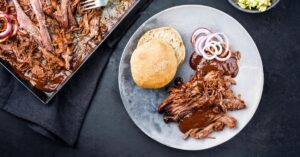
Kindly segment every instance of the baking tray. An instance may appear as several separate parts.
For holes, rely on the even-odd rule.
[[[67,77],[67,79],[60,85],[58,87],[55,92],[44,92],[39,90],[30,84],[30,82],[25,80],[18,76],[18,75],[10,64],[0,58],[0,64],[8,71],[25,87],[38,99],[43,103],[46,104],[52,99],[77,72],[88,60],[94,53],[101,51],[101,48],[108,47],[113,48],[118,41],[119,41],[122,36],[134,22],[139,16],[141,11],[142,11],[153,1],[151,0],[136,0],[133,5],[129,8],[120,20],[107,32],[103,38],[103,39],[98,45],[84,60],[78,68],[74,71],[73,71],[71,75]]]

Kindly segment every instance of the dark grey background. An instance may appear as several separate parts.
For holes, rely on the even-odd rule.
[[[235,9],[225,0],[154,0],[153,2],[126,34],[118,45],[112,56],[101,80],[96,94],[86,118],[77,144],[75,148],[67,147],[61,144],[48,139],[32,131],[23,121],[12,116],[0,110],[0,157],[13,156],[36,156],[40,157],[47,156],[75,157],[104,156],[173,156],[208,156],[206,157],[226,156],[231,157],[238,156],[299,156],[300,150],[300,65],[300,1],[294,0],[283,0],[274,8],[269,12],[261,14],[249,14],[241,12]],[[140,131],[133,123],[127,114],[123,106],[119,95],[118,84],[118,66],[122,51],[130,37],[139,26],[147,19],[156,13],[167,8],[183,4],[201,4],[211,6],[221,10],[236,18],[248,31],[256,43],[261,54],[264,66],[265,81],[264,90],[261,102],[256,114],[247,126],[239,134],[229,141],[224,144],[208,150],[190,152],[173,149],[162,145],[149,138]]]

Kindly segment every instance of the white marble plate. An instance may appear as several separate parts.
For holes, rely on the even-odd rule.
[[[264,78],[263,73],[263,66],[259,52],[252,38],[239,22],[230,16],[221,11],[210,7],[199,5],[185,5],[167,9],[155,15],[142,24],[137,31],[133,34],[124,50],[120,63],[119,72],[119,85],[121,97],[125,107],[128,113],[136,125],[147,135],[153,139],[163,144],[174,148],[186,150],[201,150],[213,147],[223,143],[232,138],[243,129],[253,116],[259,104],[262,95]],[[130,58],[133,51],[136,48],[137,42],[143,33],[150,29],[163,26],[171,26],[178,30],[182,36],[187,51],[185,63],[179,67],[176,75],[182,77],[186,82],[194,72],[189,65],[189,58],[192,52],[192,47],[189,41],[192,33],[197,27],[205,27],[217,32],[224,32],[228,37],[233,50],[240,50],[242,57],[239,63],[240,70],[238,75],[235,79],[238,85],[232,88],[236,94],[240,93],[248,108],[241,110],[228,113],[238,120],[237,127],[233,129],[225,128],[223,131],[214,133],[211,135],[217,139],[211,139],[197,140],[190,138],[187,140],[183,140],[183,135],[179,130],[176,123],[165,124],[162,118],[162,115],[156,112],[157,107],[160,103],[167,95],[167,87],[160,89],[143,89],[136,86],[132,78],[130,68]]]

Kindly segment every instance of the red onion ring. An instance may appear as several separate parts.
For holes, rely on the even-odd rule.
[[[0,38],[2,39],[10,35],[12,31],[12,25],[10,20],[9,15],[3,12],[0,12],[0,18],[4,19],[6,23],[6,29],[2,32],[0,34]]]
[[[196,29],[193,33],[191,38],[191,42],[193,45],[196,52],[203,57],[208,60],[216,59],[220,61],[224,61],[230,58],[231,56],[231,52],[229,49],[229,43],[228,39],[224,33],[213,33],[209,30],[201,27],[201,28]]]
[[[207,50],[207,48],[213,47],[211,48],[217,49],[217,47],[213,44],[209,44],[208,46],[208,44],[204,46],[202,50],[202,54],[205,59],[210,60],[211,60],[217,57],[217,53],[213,53],[212,55],[208,54],[207,54],[205,50]]]
[[[9,16],[14,23],[13,24],[13,31],[11,35],[11,36],[15,36],[17,34],[19,27],[19,25],[16,15],[11,15]]]
[[[204,46],[204,44],[206,40],[207,36],[202,36],[196,39],[196,44],[195,42],[194,48],[197,54],[201,56],[202,56],[203,53],[202,50]]]
[[[206,59],[210,60],[216,57],[217,54],[211,53],[213,54],[207,54],[206,51],[207,48],[211,48],[209,47],[212,46],[216,49],[216,47],[215,46],[211,44],[212,45],[206,45],[204,44],[207,38],[207,36],[203,36],[199,38],[196,41],[195,47],[195,51],[200,55],[204,57]]]
[[[208,36],[206,35],[213,33],[208,29],[203,27],[199,27],[201,28],[196,29],[193,33],[191,37],[191,43],[194,44],[195,43],[197,38],[201,35],[202,36]]]
[[[229,51],[228,50],[228,55],[224,58],[222,58],[218,56],[216,56],[216,59],[220,61],[225,61],[231,57],[231,53],[233,52]]]
[[[0,38],[0,43],[4,42],[5,41],[10,37],[8,36],[7,36],[3,38]]]
[[[224,33],[214,33],[209,36],[207,41],[213,39],[214,37],[219,40],[219,42],[223,43],[226,47],[225,46],[225,51],[226,53],[229,49],[229,44],[228,39]]]
[[[223,45],[222,47],[221,43],[214,41],[212,41],[207,45],[211,44],[215,45],[216,48],[214,52],[215,53],[218,55],[221,55],[223,51]],[[210,49],[211,53],[212,53],[213,50]]]

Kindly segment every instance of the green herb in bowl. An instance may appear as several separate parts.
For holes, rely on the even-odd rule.
[[[247,9],[257,9],[257,10],[262,12],[265,11],[266,11],[266,9],[272,5],[272,4],[271,0],[237,0],[237,4],[242,8]]]

